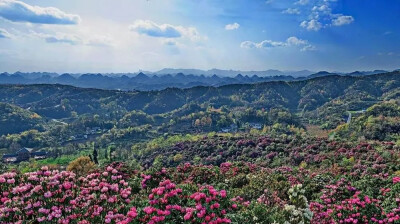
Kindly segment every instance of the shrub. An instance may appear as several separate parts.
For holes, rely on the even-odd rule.
[[[95,169],[96,166],[94,162],[92,162],[90,158],[86,156],[82,156],[69,163],[68,168],[67,166],[67,171],[69,171],[73,172],[79,176],[85,175],[86,174]]]

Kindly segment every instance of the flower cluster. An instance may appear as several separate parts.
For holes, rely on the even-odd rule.
[[[167,168],[157,168],[150,165],[146,169],[138,171],[120,163],[114,163],[93,171],[86,175],[80,176],[72,172],[53,170],[46,167],[31,173],[7,172],[0,175],[0,223],[118,223],[122,224],[135,223],[205,223],[320,223],[324,224],[337,223],[400,223],[400,156],[397,145],[377,143],[347,143],[318,139],[304,139],[284,136],[278,139],[267,137],[240,137],[218,138],[210,136],[195,142],[177,143],[176,149],[184,156],[180,163],[168,163],[175,155],[167,149],[161,153],[144,154],[143,158],[151,162],[153,155],[168,155],[163,161],[168,161]],[[187,162],[194,157],[196,166]]]
[[[102,171],[94,172],[87,175],[78,177],[74,173],[65,171],[49,170],[45,167],[35,172],[23,174],[12,172],[0,174],[0,215],[1,223],[35,222],[50,223],[118,223],[122,224],[133,223],[181,223],[185,222],[218,224],[232,222],[226,217],[230,213],[235,212],[237,207],[229,198],[225,190],[218,190],[209,185],[201,186],[183,184],[182,187],[165,178],[158,182],[158,186],[151,189],[143,188],[135,193],[132,185],[141,184],[145,186],[147,181],[154,182],[158,180],[150,175],[141,174],[142,180],[137,177],[129,178],[117,168],[112,166],[108,166]]]
[[[384,208],[385,204],[385,201],[393,200],[389,193],[391,189],[380,188],[380,194],[377,198],[373,198],[363,193],[359,190],[351,185],[351,183],[343,179],[332,185],[328,185],[321,198],[321,202],[311,202],[311,209],[315,215],[312,222],[319,223],[396,223],[400,222],[400,200],[394,199],[396,200],[395,205],[392,209]],[[399,192],[394,193],[399,195]]]
[[[0,175],[0,192],[1,196],[0,213],[0,217],[4,220],[11,222],[17,220],[31,220],[52,222],[69,223],[80,220],[90,222],[103,222],[108,223],[120,221],[125,217],[124,213],[133,196],[129,184],[115,168],[108,166],[104,172],[96,172],[84,177],[77,177],[74,173],[65,171],[60,172],[56,170],[51,171],[45,166],[39,171],[25,174],[7,173]]]

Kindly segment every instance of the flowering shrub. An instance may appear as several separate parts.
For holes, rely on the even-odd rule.
[[[324,191],[320,202],[311,202],[311,208],[315,215],[312,222],[319,223],[396,223],[400,222],[400,199],[399,201],[400,192],[396,186],[392,189],[388,188],[381,188],[380,193],[376,198],[374,198],[365,194],[361,191],[351,185],[352,184],[344,179],[342,179],[334,185],[328,185]],[[385,206],[384,202],[388,200],[395,202],[393,206]],[[394,198],[389,193],[394,189],[395,189],[396,190]]]
[[[291,224],[301,224],[310,223],[310,222],[312,218],[313,214],[310,209],[307,198],[304,196],[305,192],[301,184],[298,184],[289,189],[288,194],[289,194],[290,204],[286,204],[284,208],[285,211],[287,215],[287,221],[284,223]]]
[[[117,223],[121,224],[136,223],[199,223],[308,223],[318,224],[343,223],[400,223],[400,156],[397,145],[377,143],[372,144],[362,143],[354,145],[321,139],[305,139],[290,137],[275,139],[268,137],[242,139],[234,137],[227,139],[214,139],[210,137],[199,140],[204,144],[201,150],[193,148],[195,143],[179,143],[177,146],[184,159],[177,167],[156,168],[151,166],[143,171],[133,170],[121,163],[113,163],[102,168],[94,167],[90,171],[78,172],[52,170],[46,167],[32,173],[8,172],[0,174],[0,223]],[[184,160],[199,155],[200,161],[193,165]]]
[[[60,172],[56,170],[50,171],[45,167],[38,171],[24,174],[10,173],[6,173],[0,176],[0,194],[2,195],[0,207],[0,218],[9,222],[17,220],[35,220],[39,222],[52,222],[69,223],[74,221],[97,222],[104,222],[119,221],[123,219],[124,213],[128,211],[127,206],[131,202],[132,196],[131,188],[126,180],[124,180],[118,170],[110,166],[103,172],[92,173],[84,177],[77,177],[74,173],[66,171]]]
[[[161,180],[157,186],[151,189],[146,199],[142,198],[147,194],[148,190],[145,183],[152,180],[151,175],[142,175],[142,190],[133,193],[135,183],[131,183],[126,174],[122,174],[116,167],[108,166],[105,170],[78,177],[74,173],[66,171],[48,170],[46,166],[36,172],[22,174],[11,172],[0,175],[0,193],[1,197],[0,210],[0,218],[3,223],[18,223],[23,221],[49,223],[174,223],[230,223],[230,219],[226,218],[228,214],[236,211],[237,205],[229,199],[226,190],[216,190],[212,185],[198,186],[185,184],[180,187],[168,179]]]

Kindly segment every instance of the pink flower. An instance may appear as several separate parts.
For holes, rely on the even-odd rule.
[[[192,213],[190,212],[189,212],[185,214],[184,219],[184,220],[188,220],[192,217]]]
[[[393,184],[400,183],[400,177],[393,177]]]
[[[63,187],[67,190],[71,188],[72,186],[72,184],[68,182],[65,182],[63,185]]]
[[[197,204],[196,207],[196,209],[200,211],[201,209],[202,211],[203,206],[201,204]]]
[[[154,212],[152,211],[156,210],[152,207],[146,207],[142,210],[147,214],[150,214]]]
[[[128,213],[126,214],[131,218],[136,218],[138,214],[137,215],[137,211],[135,207],[132,207]]]
[[[15,179],[11,178],[13,179],[8,179],[7,182],[9,184],[14,184],[15,183]]]
[[[221,197],[224,198],[226,197],[226,191],[225,190],[221,190],[220,193]]]
[[[52,197],[52,193],[50,191],[46,191],[48,192],[44,193],[44,197],[47,198],[48,198]]]

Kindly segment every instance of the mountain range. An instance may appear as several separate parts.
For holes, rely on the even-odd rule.
[[[387,72],[382,70],[368,71],[357,71],[349,73],[342,73],[322,71],[315,73],[307,70],[290,72],[277,70],[255,71],[239,71],[214,69],[205,71],[196,69],[171,69],[167,68],[156,72],[122,73],[114,73],[92,74],[94,73],[80,74],[66,73],[62,74],[46,72],[30,72],[32,73],[17,72],[12,74],[4,73],[0,73],[0,84],[60,84],[69,85],[86,88],[96,88],[114,90],[123,90],[127,91],[134,90],[140,90],[144,91],[153,90],[160,90],[173,87],[180,88],[189,88],[197,86],[215,86],[215,87],[232,84],[247,84],[272,81],[292,81],[301,80],[332,75],[351,76],[360,76],[384,73]]]

